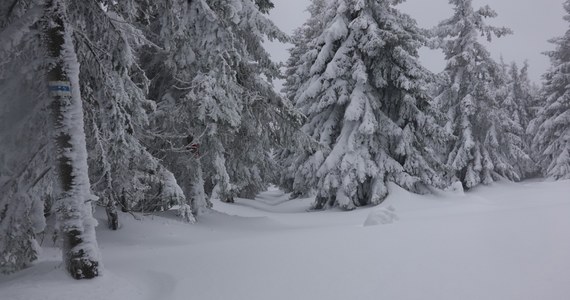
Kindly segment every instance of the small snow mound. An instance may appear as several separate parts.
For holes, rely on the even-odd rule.
[[[390,206],[386,208],[381,208],[373,211],[369,214],[363,225],[366,226],[372,226],[390,224],[400,219],[396,214],[394,207]]]
[[[455,182],[451,184],[452,185],[445,189],[445,191],[454,193],[459,194],[464,194],[464,189],[462,183],[459,181],[455,181]]]

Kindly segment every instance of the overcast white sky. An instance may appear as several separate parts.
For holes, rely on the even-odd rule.
[[[491,24],[510,27],[516,34],[495,40],[487,47],[497,59],[502,55],[507,62],[514,61],[521,63],[526,59],[530,62],[531,78],[538,82],[541,76],[549,66],[548,58],[540,53],[554,48],[547,41],[552,38],[563,35],[568,28],[568,24],[562,19],[564,12],[562,6],[563,0],[473,0],[476,7],[488,4],[498,12],[499,16],[493,20]],[[407,0],[400,8],[414,17],[420,26],[428,28],[434,26],[440,21],[450,16],[452,12],[447,0]],[[273,0],[275,7],[271,13],[271,19],[284,31],[290,34],[296,28],[303,24],[308,15],[305,10],[310,0]],[[421,58],[424,65],[433,71],[438,72],[443,69],[443,56],[437,52],[426,50],[421,52]],[[268,44],[268,50],[276,61],[285,61],[288,56],[287,48],[291,45],[275,44]]]

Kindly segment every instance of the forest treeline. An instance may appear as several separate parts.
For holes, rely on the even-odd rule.
[[[548,52],[552,64],[540,85],[529,80],[528,66],[494,60],[481,41],[513,34],[509,28],[490,26],[485,21],[498,15],[489,6],[475,8],[470,0],[449,0],[454,13],[431,29],[420,28],[414,19],[397,8],[398,0],[311,0],[308,20],[289,37],[267,18],[273,4],[270,0],[122,0],[118,1],[10,0],[0,2],[0,272],[17,272],[37,259],[40,241],[53,239],[62,246],[66,269],[75,279],[98,277],[101,259],[96,241],[93,208],[100,205],[106,210],[111,230],[119,228],[118,211],[151,213],[175,208],[186,222],[193,223],[212,206],[211,198],[232,202],[235,197],[251,198],[274,183],[295,197],[315,195],[314,209],[337,207],[348,210],[381,203],[388,195],[390,181],[416,194],[459,186],[466,189],[500,180],[518,181],[534,177],[570,179],[570,34],[551,40],[556,49]],[[443,73],[433,74],[422,65],[417,51],[423,46],[441,50],[447,62]],[[282,66],[272,61],[263,44],[266,39],[292,43],[289,60]],[[274,80],[285,80],[283,91],[274,91]],[[570,21],[570,0],[562,4]]]

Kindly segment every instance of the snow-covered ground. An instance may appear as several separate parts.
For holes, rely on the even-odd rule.
[[[127,214],[121,215],[124,227],[116,233],[99,225],[98,235],[105,266],[105,276],[94,280],[75,281],[65,274],[60,263],[59,250],[46,247],[39,262],[29,269],[13,275],[0,277],[0,300],[87,300],[246,299],[392,299],[482,299],[519,300],[530,299],[570,300],[570,181],[550,182],[503,183],[477,189],[467,194],[448,192],[427,196],[413,195],[391,185],[392,195],[379,207],[360,209],[351,212],[331,211],[306,212],[312,199],[286,201],[288,196],[275,189],[262,194],[255,200],[238,199],[236,204],[214,203],[216,211],[202,217],[196,225],[181,224],[172,216],[148,216],[138,222]],[[100,223],[105,224],[103,214],[99,214]]]

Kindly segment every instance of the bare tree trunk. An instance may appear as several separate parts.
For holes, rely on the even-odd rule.
[[[63,240],[63,259],[67,269],[71,276],[76,279],[93,278],[99,275],[100,259],[95,233],[96,220],[92,217],[92,208],[90,203],[93,199],[90,189],[87,164],[87,153],[85,141],[84,124],[79,82],[79,66],[69,30],[65,23],[65,10],[60,0],[47,0],[46,14],[48,27],[45,32],[49,53],[55,62],[47,74],[53,111],[55,132],[54,139],[58,152],[57,169],[59,174],[62,193],[56,204],[57,217],[59,230]]]

